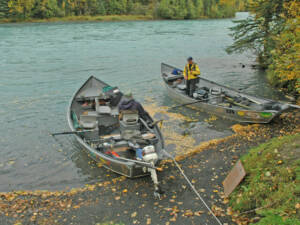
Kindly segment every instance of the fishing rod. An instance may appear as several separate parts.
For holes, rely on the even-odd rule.
[[[171,107],[170,109],[172,109],[188,105],[196,104],[197,103],[202,102],[216,98],[219,98],[221,96],[215,96],[210,98],[198,100],[193,102],[183,104]]]
[[[85,130],[81,131],[70,131],[55,133],[50,133],[51,136],[64,135],[75,134],[86,133],[96,131],[94,130]]]

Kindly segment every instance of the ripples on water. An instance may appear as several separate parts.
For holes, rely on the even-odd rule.
[[[194,56],[199,65],[202,72],[202,76],[235,88],[245,88],[246,92],[258,94],[266,97],[277,98],[278,94],[267,85],[261,74],[248,68],[242,69],[238,63],[251,64],[253,60],[250,54],[236,55],[227,55],[224,50],[232,41],[228,34],[228,28],[233,25],[231,19],[222,20],[176,21],[122,22],[112,22],[98,23],[94,22],[74,23],[12,24],[0,25],[0,114],[1,132],[0,143],[1,147],[0,156],[0,191],[5,191],[17,189],[51,189],[64,188],[68,186],[77,186],[105,175],[104,169],[89,168],[87,155],[75,148],[72,137],[57,137],[61,146],[49,136],[50,132],[67,130],[66,109],[71,96],[90,75],[94,75],[108,83],[119,87],[123,90],[132,90],[139,100],[143,101],[147,97],[152,97],[158,106],[174,104],[166,95],[160,79],[160,63],[165,62],[183,67],[188,56]],[[205,140],[228,133],[230,123],[218,120],[212,126],[202,121],[209,116],[204,114],[199,117],[193,110],[185,109],[179,109],[184,114],[195,118],[200,121],[197,128],[200,134],[197,139]],[[204,129],[208,137],[200,136]]]

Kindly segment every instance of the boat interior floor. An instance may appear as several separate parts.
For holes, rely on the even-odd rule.
[[[122,157],[130,159],[136,159],[136,151],[148,145],[155,145],[158,141],[158,139],[154,129],[149,128],[147,125],[149,121],[143,122],[136,111],[123,111],[120,113],[117,105],[112,106],[110,101],[102,101],[97,99],[93,100],[80,98],[75,104],[75,107],[73,107],[75,115],[74,116],[78,123],[80,130],[88,131],[81,134],[82,138],[95,149],[105,154],[115,157]]]

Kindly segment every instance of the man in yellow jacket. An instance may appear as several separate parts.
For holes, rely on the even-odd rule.
[[[199,78],[198,77],[200,74],[200,70],[197,64],[193,62],[193,58],[191,57],[190,56],[187,60],[188,62],[184,69],[183,73],[186,83],[186,94],[191,97],[192,97],[194,92],[196,88],[196,84],[199,82]]]

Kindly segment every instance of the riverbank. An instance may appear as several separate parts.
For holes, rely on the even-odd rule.
[[[59,22],[83,22],[88,21],[93,22],[104,22],[125,21],[145,21],[154,20],[153,16],[151,15],[110,15],[106,16],[74,16],[60,17],[56,17],[45,19],[39,19],[29,18],[24,20],[12,18],[13,19],[4,19],[0,20],[0,23],[38,23]]]
[[[188,186],[172,162],[167,161],[162,165],[163,171],[158,174],[162,187],[166,192],[160,201],[153,198],[153,187],[150,177],[132,180],[121,177],[114,179],[109,178],[112,173],[108,171],[104,181],[99,183],[87,184],[86,187],[57,192],[39,191],[20,191],[5,193],[0,193],[0,224],[12,224],[16,223],[23,224],[93,224],[109,222],[124,224],[170,224],[174,223],[181,224],[217,224]],[[235,224],[231,219],[232,212],[227,210],[228,199],[224,198],[222,182],[237,160],[250,149],[273,138],[300,133],[300,112],[296,112],[286,113],[272,123],[265,125],[253,125],[245,126],[237,125],[233,127],[235,134],[229,137],[208,142],[198,147],[191,153],[179,159],[182,168],[205,200],[218,216],[222,223]],[[249,219],[245,224],[253,220]]]
[[[291,225],[300,224],[300,199],[299,195],[300,191],[299,187],[300,175],[300,133],[293,135],[288,135],[283,137],[275,138],[268,142],[250,150],[248,154],[244,155],[241,159],[247,174],[247,176],[230,198],[230,205],[236,214],[240,216],[239,220],[243,221],[250,220],[246,217],[255,218],[259,225],[269,224],[284,225]]]
[[[131,21],[141,21],[162,20],[184,20],[182,19],[172,19],[156,18],[152,15],[117,15],[95,16],[90,16],[86,15],[88,16],[75,16],[59,17],[55,17],[44,19],[37,19],[33,18],[21,19],[12,18],[4,19],[0,19],[0,24],[13,23],[41,23],[60,22],[110,22]],[[219,19],[232,18],[234,17],[209,17],[203,16],[192,20],[200,20],[215,19]]]

